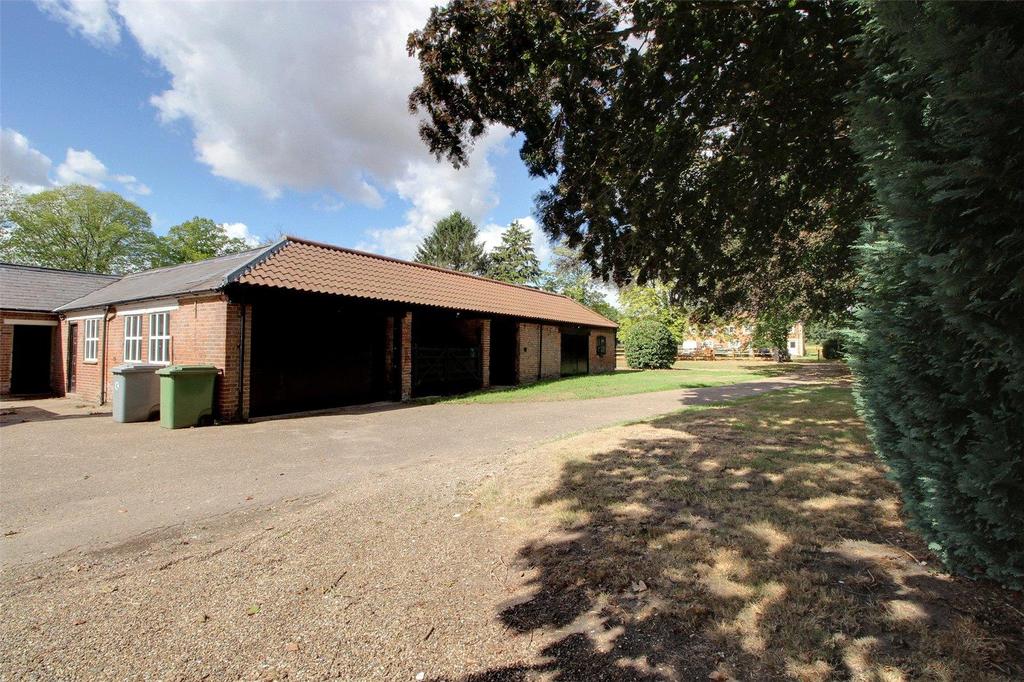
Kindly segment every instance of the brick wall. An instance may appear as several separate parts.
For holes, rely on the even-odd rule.
[[[219,420],[232,420],[238,417],[239,342],[242,305],[228,302],[223,295],[179,299],[177,309],[170,311],[169,322],[171,341],[171,362],[175,364],[211,364],[221,370],[215,385],[215,414]],[[104,325],[107,333],[105,372],[106,400],[112,394],[112,368],[124,362],[124,334],[125,316],[115,316],[116,309],[112,308],[107,318],[107,324],[100,323],[100,350],[103,346]],[[98,403],[100,399],[100,362],[88,363],[84,361],[84,321],[77,320],[76,398]],[[142,362],[149,362],[149,314],[142,313]],[[248,371],[243,379],[242,416],[248,415],[249,390]],[[245,354],[248,368],[251,343],[251,315],[247,314]],[[67,338],[69,320],[63,320],[61,324],[61,338]]]
[[[49,313],[38,313],[0,310],[0,395],[8,395],[10,391],[12,370],[14,325],[2,324],[3,320],[58,321],[57,315]],[[64,379],[64,369],[62,363],[61,337],[59,325],[51,328],[51,352],[50,381],[52,391],[57,395],[63,395]]]
[[[103,347],[104,327],[102,317],[100,317],[97,353],[97,361],[85,362],[84,357],[84,343],[85,325],[84,320],[61,320],[58,334],[61,340],[61,354],[60,365],[67,368],[70,343],[69,334],[73,324],[76,334],[75,379],[77,383],[74,391],[68,394],[83,400],[95,403],[99,403],[100,393],[100,380],[99,357]]]
[[[401,320],[401,400],[406,401],[411,399],[412,395],[412,311],[404,313]]]
[[[589,346],[589,373],[594,374],[615,370],[616,360],[616,347],[615,343],[616,335],[616,329],[611,329],[593,328],[590,333]],[[605,336],[605,354],[601,356],[597,354],[598,336]]]
[[[558,326],[533,323],[520,323],[518,329],[518,337],[519,353],[517,367],[519,383],[531,383],[541,378],[554,378],[561,375],[561,334]]]
[[[491,320],[485,319],[479,321],[480,325],[480,341],[481,363],[481,388],[490,388],[490,342]]]

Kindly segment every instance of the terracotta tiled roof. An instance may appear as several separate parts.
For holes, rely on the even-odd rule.
[[[567,297],[526,287],[509,284],[467,274],[286,236],[279,246],[270,250],[234,279],[239,283],[309,292],[341,295],[374,300],[413,304],[589,326],[616,327],[615,323]]]

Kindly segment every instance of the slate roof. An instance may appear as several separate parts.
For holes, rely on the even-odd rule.
[[[126,275],[102,288],[70,301],[59,307],[59,311],[89,308],[124,302],[152,299],[176,295],[220,290],[238,269],[255,261],[271,247],[263,246],[256,249],[196,262],[154,269]]]
[[[565,296],[463,273],[291,237],[286,237],[234,279],[241,284],[356,297],[366,299],[413,304],[590,326],[613,328],[615,323]]]
[[[85,272],[61,270],[32,266],[0,263],[0,307],[6,310],[39,311],[49,312],[66,303],[110,284],[120,278],[115,275],[107,275]]]

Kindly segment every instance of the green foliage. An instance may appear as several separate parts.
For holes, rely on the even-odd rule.
[[[881,3],[869,5],[871,17],[861,57],[873,65],[854,96],[857,145],[868,162],[869,178],[878,200],[878,218],[864,230],[861,305],[850,360],[858,378],[858,401],[876,448],[903,490],[906,512],[951,569],[983,574],[1019,589],[1024,586],[1024,277],[1024,137],[1020,121],[1024,105],[1024,15],[1014,3]]]
[[[623,339],[626,360],[629,367],[637,369],[663,369],[671,367],[675,361],[677,354],[677,340],[665,325],[653,320],[646,320],[638,322],[630,327],[627,333],[623,334]]]
[[[755,320],[752,343],[758,347],[766,347],[771,349],[774,358],[780,361],[786,361],[790,359],[787,340],[789,332],[796,320],[796,316],[788,306],[776,304],[765,308],[758,313]]]
[[[546,274],[541,286],[546,290],[565,295],[588,307],[611,320],[618,321],[619,311],[608,302],[599,282],[593,278],[592,272],[579,251],[563,245],[555,248],[551,271]]]
[[[646,285],[632,284],[622,288],[619,293],[620,313],[620,334],[625,335],[631,327],[641,321],[654,320],[666,326],[675,338],[680,339],[686,338],[691,327],[688,311],[682,306],[674,302],[670,285],[659,283],[651,283]]]
[[[846,355],[846,345],[844,337],[839,334],[833,334],[826,337],[821,343],[821,347],[822,357],[827,360],[834,360],[843,359]]]
[[[160,239],[159,252],[160,265],[171,265],[204,260],[218,256],[244,251],[251,248],[243,239],[228,236],[222,226],[207,218],[196,217],[192,219],[170,228],[167,235]]]
[[[502,234],[502,243],[493,250],[488,259],[487,268],[487,277],[516,284],[531,285],[538,281],[541,275],[541,268],[533,247],[531,233],[517,221],[513,221]]]
[[[40,192],[15,201],[4,208],[4,230],[0,244],[0,257],[7,261],[56,268],[109,273],[131,272],[151,267],[157,256],[158,240],[151,227],[150,217],[142,208],[113,192],[105,192],[86,185],[68,185]]]
[[[868,196],[849,137],[849,125],[842,97],[862,73],[851,46],[862,21],[855,7],[845,1],[712,3],[639,0],[632,2],[561,2],[557,0],[474,2],[454,1],[432,11],[425,27],[409,36],[409,51],[418,58],[423,79],[410,95],[410,106],[425,115],[420,134],[430,150],[458,165],[466,163],[470,144],[493,124],[508,126],[522,139],[520,154],[532,176],[550,179],[550,186],[538,195],[536,210],[547,233],[577,249],[596,275],[623,284],[633,280],[675,282],[681,298],[723,314],[759,307],[761,292],[818,310],[839,310],[851,305],[853,248]]]
[[[416,250],[415,261],[453,270],[482,275],[486,268],[486,258],[483,244],[478,241],[479,236],[477,227],[471,220],[456,210],[448,216],[438,221],[431,232]]]

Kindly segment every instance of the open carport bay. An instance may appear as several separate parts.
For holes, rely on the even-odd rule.
[[[250,309],[251,321],[250,415],[254,417],[397,399],[399,386],[396,362],[399,336],[392,332],[399,313],[388,306],[354,302],[339,298],[293,293],[255,296]]]

